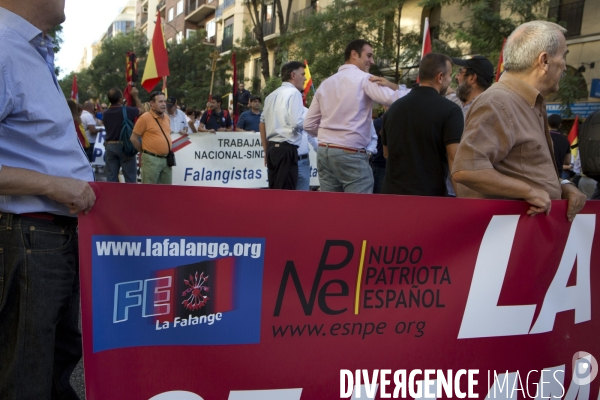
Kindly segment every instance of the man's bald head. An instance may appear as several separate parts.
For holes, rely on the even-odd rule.
[[[89,101],[84,102],[83,107],[83,109],[89,112],[92,112],[93,114],[94,109],[94,105],[91,101],[87,100]]]
[[[532,21],[523,24],[516,28],[507,39],[504,50],[504,67],[506,71],[517,73],[522,73],[530,70],[534,65],[539,55],[544,52],[548,53],[551,57],[556,56],[562,41],[564,41],[564,36],[566,29],[555,23],[544,21]]]

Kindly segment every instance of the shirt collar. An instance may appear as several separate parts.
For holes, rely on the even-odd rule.
[[[350,69],[356,69],[360,71],[365,72],[359,69],[356,65],[352,64],[344,64],[338,68],[338,72],[343,70]]]
[[[155,118],[161,118],[161,119],[165,117],[166,112],[162,112],[164,113],[162,115],[158,115],[155,111],[151,109],[150,111],[151,115]]]
[[[42,31],[26,20],[20,16],[4,8],[0,7],[0,26],[4,25],[14,31],[21,36],[26,40],[30,42],[38,36],[43,37]]]
[[[296,88],[291,82],[286,82],[288,81],[284,82],[283,81],[282,86]]]
[[[540,92],[532,86],[520,79],[516,77],[509,73],[505,73],[500,77],[499,81],[514,91],[522,97],[533,110],[538,100],[539,98],[543,104],[544,99]]]

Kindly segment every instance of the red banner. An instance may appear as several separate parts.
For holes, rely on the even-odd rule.
[[[600,204],[591,200],[571,224],[566,219],[566,201],[553,201],[550,216],[527,217],[525,202],[171,186],[94,183],[98,201],[89,215],[80,217],[81,283],[86,387],[88,399],[304,400],[349,398],[359,378],[354,398],[407,398],[418,398],[432,392],[435,398],[531,398],[598,399],[597,358],[600,353],[600,301],[597,295],[600,284],[600,245],[597,230]],[[185,206],[172,199],[185,199]]]

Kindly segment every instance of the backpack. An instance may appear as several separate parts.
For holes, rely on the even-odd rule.
[[[133,156],[138,152],[133,145],[130,138],[132,134],[134,125],[132,121],[128,118],[125,105],[122,108],[123,115],[123,119],[122,126],[119,139],[122,143],[122,149],[124,154],[128,156]]]
[[[228,110],[222,108],[223,118],[227,119],[229,116]],[[208,122],[212,114],[212,109],[208,109],[207,112],[207,117],[206,121]],[[220,118],[219,119],[220,126],[223,127],[222,119]]]
[[[581,164],[581,169],[582,173],[591,178],[597,180],[600,176],[600,111],[596,111],[587,118],[580,128],[578,136],[578,145]]]

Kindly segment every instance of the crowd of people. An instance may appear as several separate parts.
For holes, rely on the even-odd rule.
[[[555,23],[536,21],[520,25],[507,39],[504,51],[505,71],[498,83],[492,84],[493,66],[481,56],[462,61],[432,52],[424,57],[419,68],[419,86],[409,89],[367,73],[374,62],[373,47],[365,40],[353,40],[345,50],[345,65],[320,85],[308,110],[303,105],[301,93],[305,80],[305,64],[293,61],[282,66],[282,86],[264,99],[264,110],[260,112],[261,99],[243,91],[241,129],[261,132],[270,189],[307,189],[308,146],[315,148],[321,191],[368,193],[376,192],[447,197],[450,187],[458,197],[520,199],[529,203],[528,215],[549,214],[552,200],[568,199],[567,219],[571,222],[587,198],[570,180],[560,179],[555,161],[555,150],[563,166],[568,161],[560,144],[553,145],[555,122],[546,117],[544,96],[556,92],[566,67],[565,30]],[[41,0],[0,0],[0,130],[3,140],[0,152],[0,246],[3,250],[3,278],[0,285],[0,390],[5,398],[77,399],[68,379],[81,357],[81,336],[78,325],[79,309],[79,275],[77,214],[90,212],[97,198],[89,183],[95,179],[85,149],[90,147],[97,133],[92,104],[84,103],[81,113],[73,102],[68,109],[54,73],[54,44],[47,31],[65,21],[64,2]],[[117,88],[108,92],[109,106],[101,113],[106,132],[107,171],[112,181],[121,168],[127,182],[135,182],[135,158],[124,152],[122,130],[125,121],[135,122],[129,140],[141,154],[143,183],[172,183],[172,132],[214,132],[232,129],[231,113],[222,107],[222,98],[215,95],[202,115],[179,110],[175,99],[158,92],[152,93],[149,104],[141,104],[135,90],[131,91],[135,104],[123,107],[123,94]],[[455,102],[445,98],[452,79],[452,64],[460,66]],[[372,112],[375,102],[389,108],[377,123],[373,123]]]

